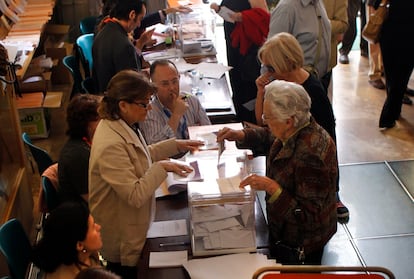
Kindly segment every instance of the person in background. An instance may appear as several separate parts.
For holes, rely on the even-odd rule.
[[[337,61],[338,45],[342,40],[344,34],[348,27],[348,23],[347,10],[348,0],[324,0],[324,4],[326,12],[331,24],[331,40],[330,61],[328,71],[321,79],[321,81],[331,101],[333,96],[332,91],[333,86],[331,85],[332,79],[332,72],[333,68],[337,65]]]
[[[88,168],[89,164],[90,148],[92,140],[96,127],[100,120],[97,110],[101,97],[89,94],[83,94],[73,97],[67,108],[66,115],[67,129],[66,133],[69,137],[61,150],[58,162],[58,195],[60,201],[74,201],[83,202],[87,204],[88,200]]]
[[[129,37],[129,33],[139,27],[146,12],[145,3],[141,0],[123,0],[116,2],[115,6],[111,9],[111,13],[109,18],[105,19],[105,23],[102,28],[95,36],[92,48],[93,64],[92,75],[97,92],[104,93],[110,79],[118,72],[125,69],[141,70],[141,61],[138,53],[136,49],[137,44],[143,44],[151,39],[151,32],[147,33],[146,36],[141,38],[142,42],[138,42],[133,43]]]
[[[121,277],[107,270],[102,267],[91,267],[82,270],[76,275],[75,279],[122,279]]]
[[[240,187],[245,188],[248,184],[252,189],[266,191],[266,211],[269,229],[269,246],[270,254],[280,264],[321,264],[324,246],[335,233],[337,229],[337,220],[335,208],[336,199],[335,194],[336,182],[338,174],[336,148],[332,138],[312,117],[310,111],[311,101],[308,94],[301,85],[291,82],[276,80],[266,86],[264,103],[263,118],[268,127],[254,128],[246,128],[242,130],[234,130],[226,127],[220,130],[217,135],[217,142],[225,140],[236,141],[237,148],[246,148],[262,150],[267,149],[266,176],[261,176],[254,174],[248,176],[241,181]]]
[[[224,28],[227,56],[227,64],[232,67],[229,73],[231,87],[233,93],[232,97],[236,112],[237,117],[239,121],[245,121],[255,123],[254,102],[257,90],[255,83],[255,79],[260,75],[260,65],[257,59],[257,52],[259,48],[264,42],[267,36],[269,24],[269,14],[267,4],[265,0],[223,0],[219,6],[216,2],[211,4],[211,8],[218,13],[222,5],[236,12],[233,18],[234,22],[224,21]],[[240,31],[245,29],[245,32]]]
[[[292,34],[298,41],[304,53],[304,68],[308,71],[315,75],[320,79],[328,72],[330,63],[331,35],[331,28],[330,21],[326,13],[322,0],[311,1],[291,0],[281,0],[271,12],[270,25],[268,39],[279,33],[284,32]]]
[[[105,96],[102,100],[98,109],[101,120],[96,129],[92,144],[89,168],[89,206],[93,215],[102,226],[102,238],[104,243],[102,254],[107,261],[107,268],[125,279],[137,277],[137,264],[146,239],[147,231],[154,217],[155,201],[155,191],[166,178],[168,172],[174,172],[182,176],[187,176],[193,168],[164,159],[182,152],[193,151],[204,144],[200,141],[169,139],[148,146],[136,124],[144,120],[151,105],[152,94],[157,90],[144,74],[133,70],[123,70],[116,74],[111,80],[108,85]]]
[[[393,128],[396,124],[396,120],[400,119],[402,103],[404,95],[407,91],[407,86],[414,67],[414,53],[410,44],[401,42],[406,38],[412,38],[414,35],[414,28],[412,28],[412,12],[414,9],[414,1],[406,1],[390,0],[389,13],[383,24],[379,43],[383,59],[387,95],[380,115],[379,124],[379,128]],[[376,9],[381,1],[377,1],[374,5]]]
[[[352,49],[352,47],[356,38],[357,32],[357,21],[358,13],[359,11],[361,16],[360,29],[359,35],[365,25],[365,5],[362,0],[348,0],[348,28],[343,37],[342,44],[339,50],[340,54],[339,59],[339,63],[344,64],[349,64],[349,54]],[[360,41],[360,48],[361,56],[368,57],[368,46],[366,41],[361,36]]]
[[[150,71],[151,81],[156,85],[157,89],[151,104],[152,109],[148,111],[147,116],[144,121],[140,122],[139,126],[148,144],[150,144],[174,137],[178,139],[189,139],[188,126],[203,125],[212,125],[205,111],[197,97],[191,95],[180,93],[180,75],[174,63],[168,60],[156,60],[151,64]]]
[[[383,73],[384,75],[384,70],[381,52],[379,43],[373,44],[369,42],[368,50],[369,48],[369,74],[368,72],[369,84],[374,87],[381,90],[386,88],[384,83],[382,79]],[[412,105],[412,101],[408,96],[414,96],[414,90],[407,88],[402,101],[403,104]],[[367,0],[367,8],[366,6],[367,11],[368,19],[371,14],[375,12],[375,8],[373,7],[375,4],[375,0]]]
[[[88,207],[83,204],[74,202],[65,202],[50,212],[44,223],[41,240],[34,245],[32,253],[32,262],[39,268],[46,273],[44,278],[51,279],[73,279],[82,270],[94,266],[101,266],[98,253],[102,246],[102,241],[100,233],[100,225],[95,222],[93,217],[90,213]]]
[[[273,80],[284,80],[296,83],[302,85],[311,98],[311,104],[310,111],[316,122],[326,130],[331,136],[336,143],[335,119],[332,107],[327,95],[320,81],[313,75],[306,71],[303,67],[304,59],[303,52],[299,43],[294,36],[286,32],[282,32],[275,35],[267,40],[263,46],[259,49],[258,58],[266,70],[256,81],[258,90],[256,101],[256,116],[258,124],[265,125],[264,121],[261,119],[263,114],[264,104],[265,86]],[[347,221],[349,217],[349,210],[341,201],[339,195],[339,177],[338,175],[337,188],[337,216],[340,221]]]

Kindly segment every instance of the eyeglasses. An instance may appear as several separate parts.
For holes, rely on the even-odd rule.
[[[266,69],[264,70],[270,73],[275,73],[275,70],[272,66],[268,65],[264,65],[262,66]]]
[[[149,100],[149,102],[147,103],[143,103],[135,101],[129,102],[132,104],[134,104],[143,108],[146,109],[151,105],[152,101],[153,100]]]
[[[274,119],[274,117],[271,117],[265,116],[263,113],[261,117],[263,122],[264,123],[268,123],[268,121]]]

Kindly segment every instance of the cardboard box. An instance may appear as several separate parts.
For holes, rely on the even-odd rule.
[[[71,75],[68,69],[64,65],[62,61],[65,56],[72,54],[73,50],[73,44],[67,43],[68,35],[70,25],[46,24],[42,36],[41,42],[42,42],[41,46],[39,45],[43,50],[46,56],[54,60],[54,64],[51,70],[51,84],[68,84],[72,82]]]
[[[63,92],[47,92],[45,96],[42,92],[36,92],[32,93],[23,94],[22,97],[17,99],[16,102],[19,115],[21,128],[22,132],[28,133],[31,138],[46,138],[49,136],[50,122],[50,115],[49,108],[57,108],[61,106]]]

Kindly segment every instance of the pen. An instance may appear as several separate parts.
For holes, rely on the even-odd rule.
[[[173,246],[184,246],[189,244],[185,242],[172,242],[170,243],[160,243],[159,245],[160,247]]]

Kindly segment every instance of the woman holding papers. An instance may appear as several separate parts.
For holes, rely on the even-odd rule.
[[[151,101],[155,88],[143,74],[132,70],[123,70],[115,75],[109,83],[105,96],[100,104],[98,111],[102,119],[96,129],[93,140],[91,151],[89,169],[89,205],[92,213],[96,219],[102,226],[101,232],[104,245],[102,251],[102,255],[107,261],[107,268],[123,278],[136,278],[137,274],[136,266],[146,239],[147,231],[154,215],[155,201],[154,192],[167,176],[167,172],[171,171],[186,177],[192,170],[190,167],[163,159],[188,150],[193,151],[203,144],[201,141],[171,139],[151,145],[147,145],[136,123],[145,119],[147,113],[151,108]]]
[[[238,148],[250,148],[256,153],[268,154],[266,176],[250,175],[241,181],[240,188],[249,185],[253,189],[266,191],[266,208],[267,212],[270,238],[269,242],[271,255],[279,262],[283,264],[320,264],[323,252],[324,246],[336,231],[337,225],[335,188],[338,173],[336,153],[336,148],[332,137],[320,126],[316,123],[310,113],[311,102],[309,96],[302,86],[291,82],[276,80],[266,86],[264,99],[263,118],[269,127],[253,128],[246,128],[242,130],[234,130],[227,128],[220,130],[217,136],[217,141],[229,140],[236,141]]]

